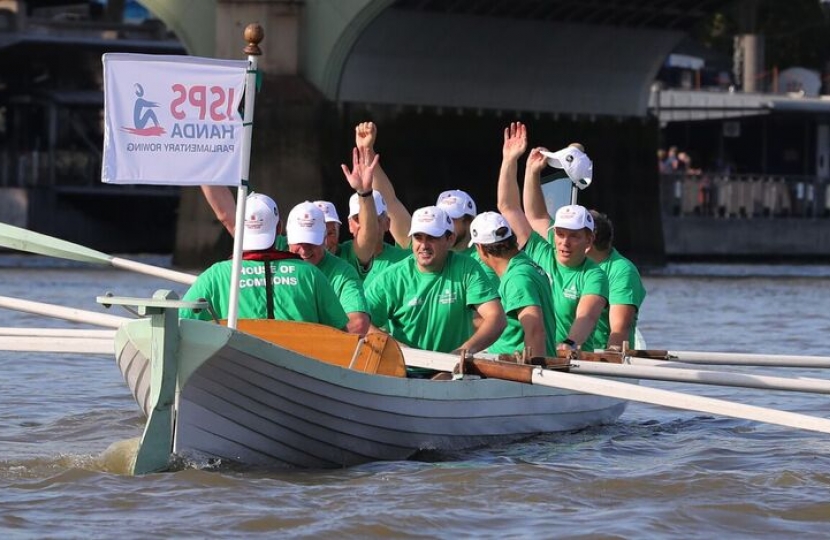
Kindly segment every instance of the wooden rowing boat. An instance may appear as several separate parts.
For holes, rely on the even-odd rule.
[[[615,421],[628,400],[830,434],[830,419],[626,383],[613,379],[634,378],[830,394],[830,381],[660,367],[678,355],[669,351],[629,351],[663,361],[610,352],[568,354],[566,358],[533,358],[531,365],[473,357],[462,362],[452,355],[408,349],[402,354],[396,342],[384,335],[355,336],[317,325],[276,321],[241,321],[237,330],[210,323],[178,319],[178,308],[204,309],[205,302],[181,302],[172,291],[158,291],[152,299],[99,297],[99,303],[136,306],[129,311],[144,318],[134,319],[0,296],[0,307],[106,327],[114,330],[27,328],[0,328],[0,350],[25,350],[98,355],[114,349],[118,363],[147,421],[131,471],[138,474],[167,469],[173,452],[267,465],[319,467],[340,467],[374,460],[407,458],[421,450],[455,450]],[[453,372],[463,367],[463,376],[442,381],[405,378],[406,366]],[[782,365],[801,366],[807,357],[775,357]],[[808,357],[812,362],[830,362],[830,358]]]
[[[132,393],[149,421],[134,470],[139,473],[165,468],[170,453],[208,457],[254,465],[319,468],[346,467],[372,461],[408,459],[421,450],[452,451],[529,437],[542,433],[573,430],[614,422],[626,408],[623,400],[476,376],[444,381],[406,378],[404,361],[396,342],[382,334],[363,339],[331,329],[302,323],[280,323],[281,333],[258,337],[247,332],[243,320],[238,331],[203,321],[178,320],[175,309],[159,309],[157,314],[123,324],[115,336],[116,359]],[[154,430],[150,425],[160,419],[162,429]],[[156,457],[147,461],[142,453]]]
[[[674,362],[815,367],[830,366],[830,357],[814,357],[685,351],[631,350],[610,360],[584,353],[570,359],[569,373],[513,364],[512,369],[486,374],[487,380],[428,381],[400,378],[405,365],[450,371],[458,364],[458,359],[444,354],[406,349],[402,361],[396,344],[378,343],[378,336],[369,336],[360,351],[358,339],[329,329],[325,337],[292,327],[281,336],[263,335],[262,329],[241,328],[244,332],[160,315],[183,305],[170,291],[160,291],[151,299],[99,298],[100,303],[139,306],[131,312],[149,319],[138,320],[16,298],[0,297],[0,307],[107,328],[103,330],[36,328],[0,328],[0,350],[70,353],[86,355],[111,354],[115,334],[117,358],[134,396],[148,418],[132,472],[143,473],[167,468],[172,451],[192,452],[254,462],[317,466],[340,466],[375,459],[401,459],[423,449],[451,450],[615,421],[628,400],[830,434],[830,419],[624,383],[629,378],[830,394],[830,381],[664,367]],[[0,224],[0,245],[65,258],[83,260],[191,283],[193,276],[119,259],[55,238]],[[253,442],[288,452],[298,462],[264,453]],[[252,440],[238,437],[234,427],[238,414],[253,422],[238,429]],[[291,392],[278,389],[256,369],[281,382]],[[223,392],[212,392],[207,375],[213,376]],[[208,396],[208,408],[196,396]],[[303,381],[304,385],[292,388],[293,381]],[[398,359],[389,365],[386,354]]]

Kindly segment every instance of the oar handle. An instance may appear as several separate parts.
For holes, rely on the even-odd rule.
[[[71,308],[50,304],[25,300],[4,296],[0,296],[0,307],[56,318],[77,322],[106,327],[114,328],[118,328],[125,322],[132,320],[132,319],[95,312]]]

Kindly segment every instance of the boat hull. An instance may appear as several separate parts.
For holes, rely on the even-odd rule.
[[[176,410],[174,452],[180,455],[194,454],[255,465],[313,468],[345,467],[378,460],[403,460],[422,450],[453,451],[533,436],[537,434],[574,430],[615,421],[625,409],[625,401],[494,379],[435,381],[368,374],[321,362],[245,334],[196,321],[181,321],[178,351],[188,351],[187,355],[179,354],[179,393]],[[139,320],[124,326],[117,340],[117,360],[133,393],[145,414],[150,413],[149,391],[148,326]]]

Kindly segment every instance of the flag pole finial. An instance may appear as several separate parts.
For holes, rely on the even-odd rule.
[[[246,55],[253,56],[261,55],[262,53],[259,47],[259,43],[264,39],[264,31],[262,27],[259,23],[252,23],[247,25],[244,31],[244,40],[248,43],[243,51]]]

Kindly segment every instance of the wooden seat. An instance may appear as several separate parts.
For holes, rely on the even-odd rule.
[[[237,326],[238,330],[278,345],[284,348],[323,362],[367,373],[399,377],[406,377],[406,366],[400,347],[392,337],[381,333],[368,334],[364,338],[323,325],[314,323],[260,319],[239,319]],[[227,321],[222,320],[221,324],[226,325]]]

